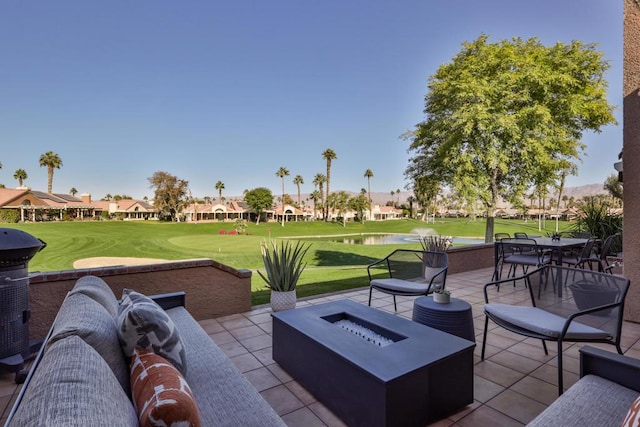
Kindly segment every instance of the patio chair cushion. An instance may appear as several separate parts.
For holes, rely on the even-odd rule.
[[[189,426],[198,427],[202,425],[196,401],[190,388],[185,379],[175,367],[167,360],[158,355],[144,349],[136,348],[131,363],[131,381],[132,399],[139,417],[140,426]]]
[[[118,321],[118,332],[124,353],[129,357],[133,356],[135,347],[151,350],[168,360],[185,376],[187,369],[185,347],[174,323],[164,310],[150,298],[142,294],[129,289],[124,289]]]
[[[376,279],[371,281],[371,286],[375,288],[397,292],[402,293],[426,293],[428,287],[428,283],[391,278],[389,279]]]
[[[100,425],[123,426],[138,426],[138,419],[129,397],[123,390],[102,356],[78,336],[70,336],[53,343],[48,347],[47,355],[41,362],[24,394],[23,401],[29,403],[19,406],[10,426],[96,426]]]
[[[519,306],[504,304],[485,304],[485,312],[491,316],[502,320],[518,327],[540,334],[555,338],[559,338],[567,319],[536,307]],[[610,338],[610,334],[605,331],[582,324],[576,321],[572,321],[565,337],[567,339],[606,339]]]
[[[65,299],[58,313],[53,332],[49,342],[50,344],[73,335],[78,337],[97,351],[103,358],[112,371],[126,393],[129,394],[129,372],[128,361],[122,351],[117,333],[115,320],[100,303],[94,300],[83,293],[72,293]]]

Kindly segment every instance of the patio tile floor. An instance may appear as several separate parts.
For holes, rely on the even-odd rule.
[[[557,364],[554,344],[549,346],[549,355],[545,356],[539,341],[516,335],[490,324],[485,361],[479,361],[484,323],[482,286],[491,278],[492,268],[448,275],[447,286],[452,292],[452,296],[469,302],[472,306],[477,344],[474,355],[474,403],[430,425],[439,427],[452,426],[522,426],[530,421],[557,397]],[[250,312],[201,321],[200,324],[289,426],[341,426],[345,424],[274,362],[271,356],[271,309],[267,306],[253,307]],[[0,421],[4,423],[20,387],[13,384],[13,374],[0,375]],[[578,350],[583,344],[566,344],[564,355],[564,380],[566,389],[577,381],[579,367]],[[367,288],[336,294],[324,295],[298,301],[298,307],[346,298],[366,304],[369,292]],[[623,352],[634,357],[640,357],[640,324],[625,322],[623,326]],[[391,296],[374,291],[371,306],[393,313],[393,300]],[[396,315],[411,319],[414,297],[398,297],[398,311]],[[597,345],[614,352],[611,345]]]

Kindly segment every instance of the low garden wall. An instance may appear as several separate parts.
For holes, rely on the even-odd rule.
[[[41,273],[33,273],[30,277],[30,337],[34,339],[44,337],[49,329],[66,295],[81,276],[92,275],[101,277],[119,299],[124,288],[129,288],[148,295],[185,291],[186,295],[186,307],[196,320],[201,320],[250,311],[251,307],[251,280],[252,272],[248,270],[237,270],[209,259],[197,259],[132,266],[116,266],[89,268]],[[460,273],[494,266],[494,244],[484,244],[454,248],[449,251],[449,274]]]
[[[495,247],[493,243],[487,243],[489,244],[472,245],[452,248],[448,250],[448,257],[449,263],[448,274],[455,274],[494,266]]]
[[[124,288],[129,288],[148,295],[185,291],[186,295],[186,308],[196,320],[208,319],[251,310],[251,270],[237,270],[209,259],[196,259],[143,265],[101,267],[40,273],[36,273],[30,276],[30,302],[31,318],[29,326],[31,339],[44,337],[51,325],[66,295],[81,276],[92,275],[101,277],[110,287],[119,299]]]

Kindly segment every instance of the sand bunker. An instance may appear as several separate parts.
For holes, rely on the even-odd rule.
[[[170,262],[169,260],[149,258],[119,257],[91,257],[93,258],[88,258],[77,260],[72,264],[75,269],[91,268],[110,266],[127,266],[151,264]]]

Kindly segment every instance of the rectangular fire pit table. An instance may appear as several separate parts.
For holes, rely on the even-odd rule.
[[[473,350],[476,343],[349,300],[341,300],[332,302],[280,312],[273,314],[273,360],[346,423],[351,426],[422,426],[457,410],[473,402]],[[345,320],[358,324],[374,333],[373,343],[339,326]]]

